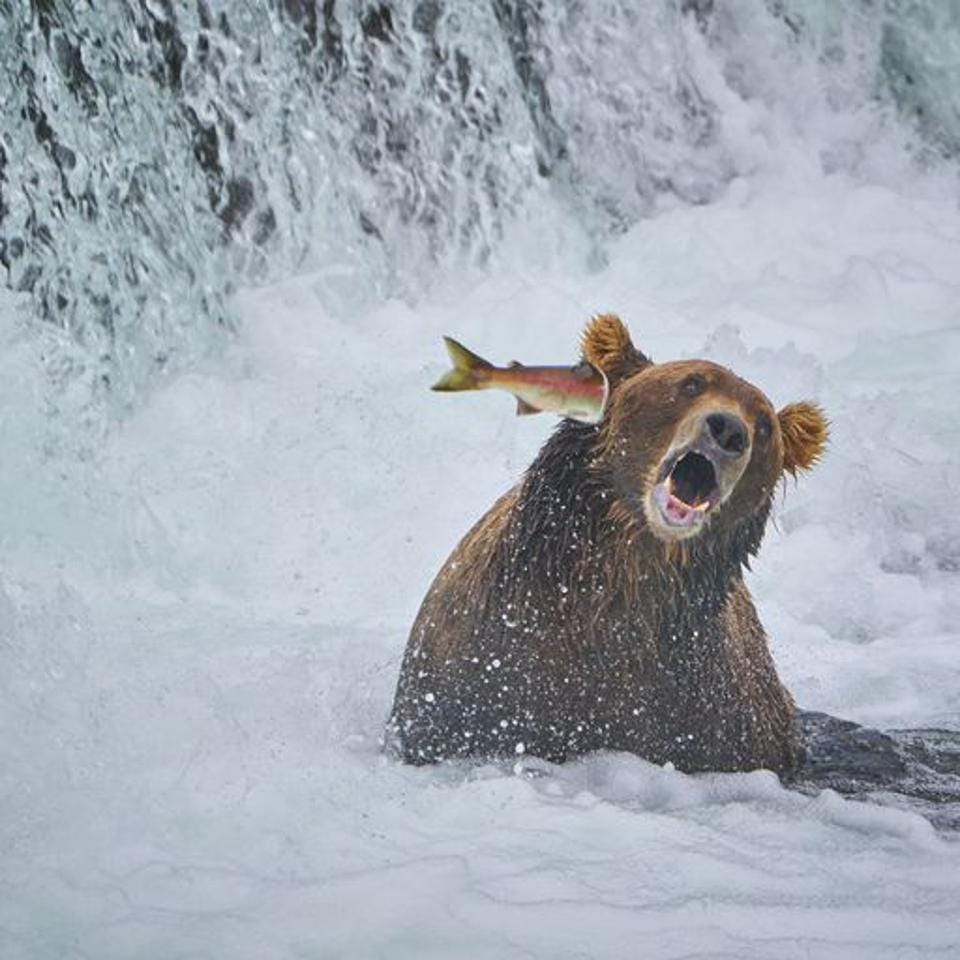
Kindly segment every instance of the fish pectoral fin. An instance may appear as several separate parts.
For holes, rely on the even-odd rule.
[[[543,412],[542,410],[532,405],[520,398],[517,398],[517,408],[516,410],[517,416],[522,416],[538,414]]]

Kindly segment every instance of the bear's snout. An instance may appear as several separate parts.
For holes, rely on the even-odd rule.
[[[719,453],[723,456],[736,457],[742,456],[749,446],[749,437],[746,426],[738,416],[727,412],[714,412],[705,417],[708,436],[719,449]]]
[[[751,435],[745,421],[735,409],[710,406],[703,410],[693,410],[681,425],[673,445],[660,463],[645,497],[645,513],[649,529],[660,539],[669,541],[694,537],[703,530],[707,521],[730,496],[746,470],[752,444]]]

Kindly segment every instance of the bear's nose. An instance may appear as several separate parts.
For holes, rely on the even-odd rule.
[[[710,435],[723,452],[733,456],[740,456],[745,450],[748,443],[748,435],[744,423],[735,415],[717,412],[707,416],[706,421]]]

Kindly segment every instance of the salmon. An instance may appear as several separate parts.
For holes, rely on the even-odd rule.
[[[443,338],[454,367],[431,388],[442,393],[489,389],[501,389],[517,397],[517,415],[526,415],[549,412],[584,423],[596,424],[603,418],[609,395],[609,383],[605,374],[585,360],[573,367],[555,366],[527,366],[514,362],[505,367],[497,367],[472,352],[451,337]]]

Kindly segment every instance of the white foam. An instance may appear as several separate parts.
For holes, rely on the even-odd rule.
[[[554,768],[524,756],[513,765],[409,770],[384,759],[377,744],[410,621],[434,571],[462,533],[522,471],[552,425],[546,417],[518,418],[505,395],[435,396],[426,389],[446,364],[438,336],[449,332],[492,360],[570,361],[581,325],[593,310],[617,309],[655,359],[702,354],[731,365],[781,403],[807,396],[821,400],[833,420],[833,443],[821,468],[787,488],[751,581],[782,673],[801,705],[880,725],[960,724],[958,460],[960,344],[956,315],[960,246],[953,187],[941,181],[871,183],[762,142],[743,142],[757,162],[716,204],[666,209],[621,239],[600,273],[523,261],[473,285],[450,284],[416,309],[392,302],[348,322],[325,313],[311,276],[240,295],[243,330],[226,355],[172,381],[99,442],[64,451],[75,397],[49,397],[41,373],[43,342],[3,299],[0,495],[0,953],[4,958],[125,957],[593,957],[870,958],[950,956],[960,942],[960,849],[913,813],[786,791],[767,773],[692,778],[617,754]],[[758,105],[731,100],[730,120],[745,138]]]

